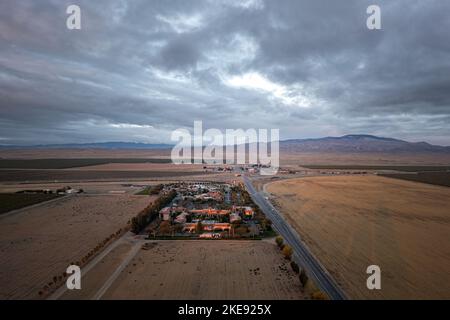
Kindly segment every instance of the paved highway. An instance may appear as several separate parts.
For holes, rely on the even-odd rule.
[[[243,177],[245,185],[254,202],[258,205],[267,217],[272,221],[274,228],[293,249],[294,255],[299,261],[301,266],[305,268],[309,277],[313,279],[322,291],[326,293],[332,300],[343,300],[347,299],[344,293],[325,269],[314,257],[306,246],[301,240],[300,237],[266,198],[260,193],[256,191],[249,178],[244,175]]]

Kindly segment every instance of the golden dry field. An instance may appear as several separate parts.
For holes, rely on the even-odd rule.
[[[148,250],[141,249],[105,292],[101,299],[269,299],[304,299],[298,278],[291,269],[288,262],[284,259],[274,243],[258,241],[159,241]]]
[[[25,208],[20,212],[0,218],[0,299],[10,299],[37,298],[39,290],[55,276],[63,273],[71,262],[76,262],[84,256],[100,242],[119,229],[125,227],[128,220],[149,204],[154,198],[147,196],[137,196],[125,195],[76,195],[63,198],[35,207]]]
[[[397,298],[416,299],[450,299],[450,188],[374,176],[324,176],[293,179],[271,183],[265,186],[276,205],[298,232],[313,252],[352,298],[387,299]],[[366,287],[366,267],[373,264],[381,267],[382,290],[369,291]]]

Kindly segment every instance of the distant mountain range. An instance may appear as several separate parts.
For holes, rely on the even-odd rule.
[[[328,137],[312,139],[293,139],[280,141],[280,152],[328,152],[332,153],[337,152],[351,152],[396,153],[400,152],[419,153],[450,153],[450,147],[433,145],[425,142],[421,142],[413,143],[401,140],[360,134],[362,135],[347,135],[339,137]],[[154,144],[127,142],[105,142],[101,143],[65,144],[33,145],[35,146],[12,146],[2,145],[0,149],[96,149],[139,149],[143,150],[152,149],[168,149],[174,146],[170,144]]]
[[[313,139],[293,139],[280,142],[280,151],[291,152],[362,152],[385,153],[409,152],[410,153],[450,153],[450,147],[432,145],[425,142],[418,142],[414,143],[396,139],[390,138],[379,137],[371,135],[346,135],[341,137],[329,137]]]

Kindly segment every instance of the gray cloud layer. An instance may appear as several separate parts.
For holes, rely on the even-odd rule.
[[[155,1],[142,0],[88,1],[32,0],[18,1],[7,0],[0,2],[0,144],[21,144],[108,141],[168,142],[172,130],[181,127],[192,127],[194,120],[203,120],[205,127],[226,128],[280,128],[281,138],[312,137],[353,133],[366,133],[450,145],[450,7],[450,2],[442,0],[418,0],[376,1],[382,9],[382,31],[371,31],[366,28],[366,8],[374,1],[262,0],[227,1],[223,0]],[[65,27],[67,5],[79,4],[82,11],[82,31],[72,31]]]

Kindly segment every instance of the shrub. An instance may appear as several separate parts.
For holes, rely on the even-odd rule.
[[[285,245],[282,250],[282,252],[285,258],[289,260],[291,259],[293,253],[293,249],[288,245]]]
[[[308,280],[308,277],[304,269],[302,267],[301,273],[300,271],[299,278],[300,282],[303,287],[305,286]]]
[[[328,296],[324,293],[321,291],[316,291],[311,294],[311,299],[316,300],[328,300]]]
[[[277,245],[281,248],[281,247],[284,242],[283,238],[281,236],[277,236],[275,240]]]
[[[296,262],[292,261],[291,262],[290,264],[292,269],[296,274],[299,274],[300,270],[298,264]]]

